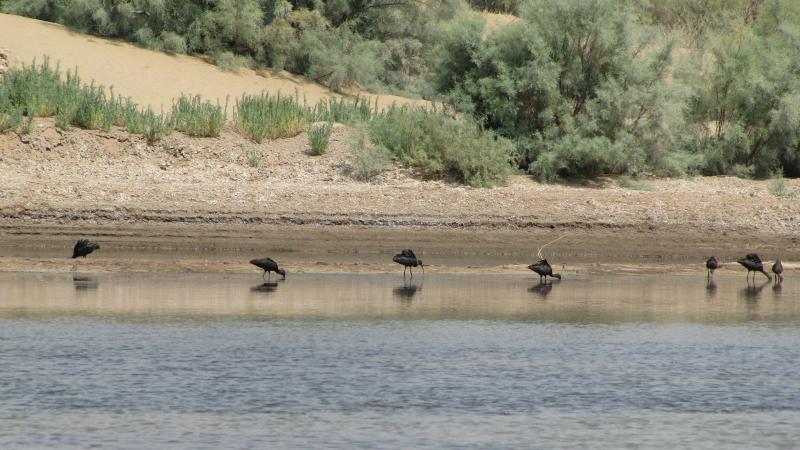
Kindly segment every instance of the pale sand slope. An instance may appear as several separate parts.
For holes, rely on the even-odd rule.
[[[40,63],[46,54],[54,64],[58,62],[64,70],[77,68],[82,79],[87,82],[93,80],[97,83],[114,87],[116,93],[130,97],[140,105],[169,109],[173,99],[183,94],[200,94],[206,99],[223,103],[229,95],[232,101],[243,93],[280,92],[293,95],[296,91],[310,103],[315,103],[322,98],[336,95],[323,86],[285,72],[279,75],[268,73],[257,73],[245,68],[238,74],[225,71],[196,57],[181,55],[172,56],[164,53],[143,49],[127,43],[72,32],[60,25],[12,15],[0,14],[0,48],[4,49],[11,55],[11,65],[29,64],[35,59]],[[390,95],[380,95],[377,102],[381,108],[392,104],[419,103],[423,102]],[[361,95],[374,99],[374,94],[362,92]]]

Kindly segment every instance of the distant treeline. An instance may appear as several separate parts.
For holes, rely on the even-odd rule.
[[[562,177],[609,174],[678,176],[698,174],[729,174],[763,177],[781,173],[800,177],[800,2],[793,0],[505,0],[471,1],[469,6],[458,0],[363,0],[305,1],[269,0],[177,0],[169,2],[148,0],[4,0],[3,10],[58,22],[89,33],[129,39],[149,48],[211,55],[221,66],[251,65],[291,70],[336,89],[354,85],[448,101],[463,118],[471,117],[478,126],[510,142],[512,165],[546,180]],[[516,14],[520,20],[488,33],[481,17],[470,13],[471,8]]]

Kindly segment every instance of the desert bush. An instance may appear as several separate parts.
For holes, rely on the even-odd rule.
[[[313,124],[309,127],[308,134],[311,151],[312,155],[323,155],[327,150],[331,133],[333,128],[333,123],[329,122],[322,122],[324,123]]]
[[[392,154],[385,147],[372,145],[366,132],[362,131],[357,134],[351,147],[352,155],[350,159],[350,176],[359,181],[367,181],[382,173],[391,167],[392,163]]]
[[[175,129],[171,118],[166,116],[163,114],[157,114],[149,108],[142,114],[143,125],[144,129],[143,133],[150,145],[157,142],[168,135]]]
[[[0,104],[0,133],[15,129],[19,126],[22,121],[22,113],[19,109],[15,108],[11,105],[4,105]]]
[[[353,100],[344,98],[328,97],[320,100],[314,107],[312,113],[312,117],[316,120],[349,124],[365,123],[370,121],[379,111],[376,97],[376,103],[373,107],[367,98],[357,98]]]
[[[246,95],[236,101],[234,120],[239,130],[248,137],[258,143],[268,140],[294,136],[303,131],[310,115],[310,109],[299,105],[296,98],[285,96],[280,94],[274,95],[263,93],[259,95]]]
[[[4,83],[0,82],[0,133],[15,129],[18,127],[22,120],[22,110],[17,105],[13,104],[10,98],[10,93],[7,87]]]
[[[221,130],[224,126],[227,119],[224,108],[218,104],[213,104],[207,101],[203,101],[200,96],[189,97],[185,95],[181,95],[179,99],[173,103],[171,115],[175,129],[191,136],[214,137],[219,136]]]
[[[687,76],[687,83],[693,88],[687,104],[688,117],[697,129],[695,142],[686,143],[688,149],[705,156],[706,162],[703,172],[708,175],[741,173],[740,167],[749,167],[747,171],[758,177],[767,177],[779,168],[791,176],[800,175],[800,155],[798,144],[800,137],[800,74],[796,62],[800,56],[795,37],[800,30],[795,24],[781,21],[782,1],[765,3],[766,13],[759,17],[752,28],[742,29],[738,33],[712,36],[709,44],[710,62],[705,69]]]
[[[474,9],[489,11],[497,13],[503,13],[516,14],[521,2],[520,0],[470,0],[469,3]]]
[[[249,166],[255,168],[259,166],[261,160],[263,155],[261,151],[257,150],[252,150],[249,155],[248,162]]]
[[[172,31],[162,33],[161,37],[162,49],[166,52],[172,54],[179,54],[186,53],[187,49],[186,39],[183,37]]]
[[[509,162],[511,147],[510,141],[479,129],[475,124],[450,117],[442,113],[434,112],[422,108],[402,107],[391,107],[373,119],[369,125],[370,136],[374,143],[386,148],[402,161],[419,169],[425,175],[431,177],[451,177],[461,182],[474,186],[489,186],[502,183],[510,173],[510,166]]]
[[[237,55],[229,51],[222,51],[213,55],[214,63],[222,69],[231,72],[238,73],[248,63],[248,59],[245,57]]]

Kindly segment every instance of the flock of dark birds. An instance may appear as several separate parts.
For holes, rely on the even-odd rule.
[[[747,275],[748,285],[752,272],[754,284],[757,271],[767,277],[768,282],[772,282],[773,277],[766,272],[763,262],[757,254],[751,253],[736,261],[748,270]],[[424,273],[423,261],[417,257],[411,249],[405,249],[393,256],[393,261],[404,266],[404,279],[408,271],[413,279],[413,268],[420,267]],[[263,270],[262,278],[267,276],[271,279],[272,272],[282,276],[282,280],[286,278],[286,271],[280,268],[273,259],[266,257],[249,260],[251,264]],[[540,284],[547,284],[548,277],[562,280],[561,274],[555,273],[547,259],[543,258],[527,267],[540,276]],[[97,244],[86,239],[82,239],[77,241],[74,247],[72,258],[85,257],[101,247]],[[708,280],[712,278],[715,271],[723,265],[715,256],[711,256],[706,262]],[[772,266],[772,271],[775,275],[775,282],[780,284],[783,280],[783,266],[779,257]]]
[[[751,253],[740,259],[737,262],[749,271],[747,273],[749,283],[751,272],[753,275],[753,283],[755,283],[756,273],[761,273],[767,277],[768,282],[772,282],[774,278],[765,271],[763,262],[757,254]],[[771,269],[775,276],[775,282],[780,284],[783,280],[783,266],[780,258],[777,258],[773,264]],[[712,278],[715,270],[719,269],[722,265],[715,256],[711,256],[706,262],[706,267],[708,271],[708,279]]]

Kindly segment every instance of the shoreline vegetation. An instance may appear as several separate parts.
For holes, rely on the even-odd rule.
[[[404,113],[388,118],[390,127],[407,131],[388,135],[384,126],[369,127],[374,142],[433,178],[452,177],[472,186],[498,185],[512,169],[527,172],[541,180],[618,175],[633,177],[663,176],[730,175],[762,179],[800,176],[800,96],[798,28],[800,4],[790,0],[709,2],[632,0],[508,1],[356,1],[326,2],[237,0],[164,2],[123,1],[119,2],[3,0],[1,10],[64,24],[80,32],[127,40],[157,51],[203,55],[232,70],[243,64],[261,70],[287,70],[337,90],[371,88],[447,103],[449,120],[457,116],[456,125],[439,116]],[[446,133],[425,139],[436,130],[409,133],[435,121],[446,121]],[[440,146],[440,142],[465,135],[470,138],[451,147],[464,149],[462,154]],[[501,20],[472,8],[510,14]],[[426,139],[420,148],[410,140]]]
[[[393,105],[383,109],[363,99],[327,98],[312,106],[298,96],[263,93],[259,95],[244,95],[234,101],[231,120],[240,133],[257,143],[296,136],[318,122],[326,124],[341,123],[362,129],[369,142],[360,139],[358,152],[367,165],[381,153],[419,170],[420,175],[430,178],[448,178],[471,186],[487,187],[503,183],[511,172],[509,161],[510,142],[478,127],[473,123],[436,107]],[[200,96],[183,95],[175,100],[169,112],[141,108],[130,99],[115,94],[113,88],[83,83],[75,70],[62,74],[59,66],[53,67],[46,57],[43,63],[7,69],[0,80],[0,132],[30,133],[33,119],[37,117],[55,117],[55,125],[64,132],[75,126],[82,129],[109,131],[112,126],[123,128],[129,133],[144,135],[148,145],[153,145],[175,130],[192,137],[217,137],[228,121],[228,107],[202,100]],[[372,175],[362,175],[363,180]]]

